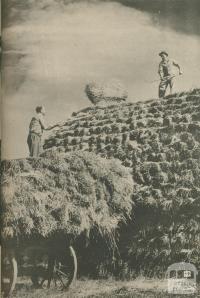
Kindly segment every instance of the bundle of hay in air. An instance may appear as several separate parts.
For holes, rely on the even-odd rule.
[[[85,91],[89,99],[93,104],[97,105],[109,104],[113,104],[120,103],[126,100],[128,96],[127,90],[126,89],[120,81],[116,80],[112,80],[104,83],[92,82],[86,85]]]
[[[133,183],[132,178],[128,170],[121,165],[119,161],[104,159],[92,153],[84,152],[76,152],[69,154],[50,150],[43,153],[41,157],[36,159],[32,158],[7,161],[2,162],[2,200],[3,210],[2,223],[3,227],[2,232],[4,239],[16,238],[34,236],[49,237],[57,233],[61,233],[75,237],[83,233],[89,235],[92,230],[98,231],[101,236],[111,239],[115,230],[121,221],[125,223],[132,209],[132,203]]]

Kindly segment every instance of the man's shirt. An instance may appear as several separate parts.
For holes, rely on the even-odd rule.
[[[30,123],[29,130],[30,132],[35,133],[41,136],[43,132],[44,129],[46,129],[45,121],[44,120],[44,116],[40,113],[36,113],[36,114],[32,119]]]
[[[166,61],[162,61],[160,62],[158,72],[161,77],[172,76],[175,74],[174,70],[176,69],[173,67],[178,67],[178,63],[176,62],[172,59],[167,59]]]

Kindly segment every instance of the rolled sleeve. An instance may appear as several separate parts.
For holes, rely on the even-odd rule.
[[[178,66],[179,68],[179,64],[176,60],[172,60],[172,64],[175,66]]]

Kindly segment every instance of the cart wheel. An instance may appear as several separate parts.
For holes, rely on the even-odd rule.
[[[75,252],[71,245],[66,251],[60,251],[55,255],[47,254],[43,256],[43,266],[36,264],[35,269],[31,277],[34,286],[38,288],[47,288],[54,287],[60,290],[64,290],[68,289],[71,284],[75,281],[77,273],[77,260]]]
[[[17,279],[17,262],[13,254],[7,254],[9,253],[4,254],[2,251],[2,266],[1,281],[2,287],[3,297],[9,297],[12,293],[15,287],[15,286]]]

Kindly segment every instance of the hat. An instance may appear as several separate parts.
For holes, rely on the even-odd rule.
[[[166,51],[162,51],[159,53],[159,57],[160,56],[163,54],[167,56],[168,56],[168,53]]]

